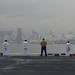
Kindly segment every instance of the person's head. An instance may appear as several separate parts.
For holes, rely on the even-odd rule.
[[[45,38],[42,39],[45,40]]]
[[[7,42],[7,40],[4,41]]]
[[[23,40],[26,41],[28,40]]]
[[[67,43],[70,43],[70,41],[67,41]]]

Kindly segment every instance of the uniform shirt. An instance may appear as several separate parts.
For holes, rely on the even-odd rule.
[[[70,50],[71,50],[71,44],[69,43],[67,43],[66,46],[67,51]]]
[[[3,45],[4,48],[8,48],[9,43],[8,42],[4,42]]]
[[[48,43],[44,40],[40,42],[41,47],[42,46],[46,46],[47,44]]]
[[[25,41],[23,43],[23,48],[28,48],[28,43],[29,42]]]

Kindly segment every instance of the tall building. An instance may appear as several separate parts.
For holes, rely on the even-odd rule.
[[[54,37],[55,36],[51,30],[49,33],[49,37]]]
[[[17,40],[16,38],[17,42],[17,43],[21,43],[22,41],[22,28],[18,28],[17,31]]]

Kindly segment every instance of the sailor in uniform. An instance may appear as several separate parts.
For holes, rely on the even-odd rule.
[[[3,55],[7,55],[8,51],[8,48],[9,44],[7,40],[6,39],[3,43]]]
[[[70,42],[68,41],[67,40],[66,47],[66,56],[70,56],[71,46]]]
[[[24,40],[23,45],[24,52],[24,56],[27,56],[27,53],[29,44],[27,40]]]

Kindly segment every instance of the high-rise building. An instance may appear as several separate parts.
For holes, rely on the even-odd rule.
[[[22,41],[22,28],[18,28],[17,31],[17,40],[16,38],[17,42],[17,43],[21,43]]]

